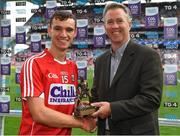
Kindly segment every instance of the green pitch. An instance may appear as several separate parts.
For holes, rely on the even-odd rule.
[[[166,118],[168,114],[171,115],[175,115],[177,119],[178,117],[180,120],[180,111],[179,104],[177,108],[171,107],[164,107],[164,102],[170,102],[170,101],[174,102],[174,101],[180,104],[180,85],[179,81],[177,86],[164,86],[163,91],[162,103],[159,112],[159,117],[164,118],[165,116]],[[20,94],[19,89],[19,85],[15,83],[15,70],[13,67],[11,70],[11,75],[6,77],[8,78],[10,85],[9,83],[10,89],[10,93],[5,93],[8,94],[9,94],[11,98],[10,108],[13,109],[21,109],[21,102],[19,102],[18,103]],[[17,135],[18,133],[21,118],[19,117],[5,117],[5,129],[4,134],[7,135]],[[165,126],[161,126],[160,129],[161,136],[162,135],[179,135],[180,133],[180,127]],[[96,131],[95,133],[87,133],[80,129],[73,129],[73,135],[96,135]],[[92,87],[93,75],[93,69],[89,69],[88,72],[88,83],[90,89]],[[167,91],[170,92],[176,92],[176,95],[171,98],[172,97],[167,96]],[[180,79],[180,72],[178,72],[178,79]]]

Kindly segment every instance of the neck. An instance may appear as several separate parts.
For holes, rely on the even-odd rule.
[[[121,47],[125,44],[122,43],[113,43],[112,42],[111,47],[113,51],[114,52],[115,52]]]
[[[126,43],[127,43],[129,39],[127,40],[120,43],[120,42],[115,43],[117,42],[115,42],[111,43],[111,47],[114,52],[116,51]]]
[[[66,50],[61,51],[63,50],[53,49],[52,47],[48,49],[50,50],[49,51],[54,58],[62,62],[65,61],[66,57]]]

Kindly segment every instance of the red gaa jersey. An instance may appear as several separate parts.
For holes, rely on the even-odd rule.
[[[52,55],[51,55],[46,48],[43,52],[30,58],[26,60],[22,68],[20,78],[20,83],[22,99],[22,118],[19,135],[71,135],[71,128],[60,128],[48,127],[33,121],[27,105],[26,97],[40,97],[44,98],[45,105],[50,108],[59,112],[66,113],[64,114],[72,115],[74,108],[75,99],[76,95],[76,89],[78,82],[77,71],[77,67],[75,63],[67,59],[65,62],[59,62],[58,60],[54,59]]]

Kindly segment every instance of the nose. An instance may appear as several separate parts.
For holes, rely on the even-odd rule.
[[[113,28],[117,28],[118,27],[118,23],[114,22],[111,27]]]
[[[67,37],[67,33],[65,29],[63,29],[60,33],[61,36],[63,37]]]

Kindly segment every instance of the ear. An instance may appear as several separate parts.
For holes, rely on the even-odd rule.
[[[105,34],[106,32],[106,25],[104,21],[103,25],[105,30]]]
[[[51,31],[52,29],[49,24],[48,27],[47,31],[49,36],[51,37]]]
[[[130,20],[129,22],[129,28],[130,30],[132,26],[132,22]]]
[[[77,28],[75,28],[74,35],[74,39],[76,37],[77,33]]]

